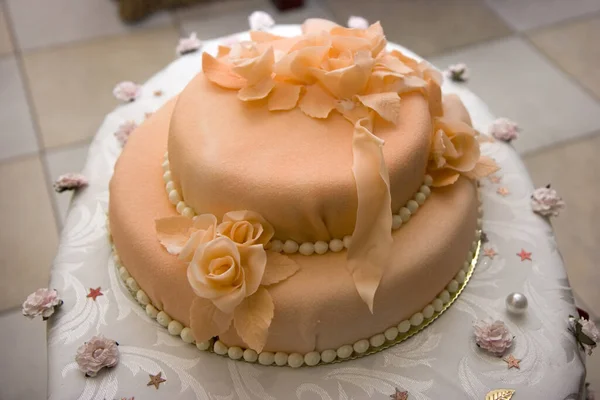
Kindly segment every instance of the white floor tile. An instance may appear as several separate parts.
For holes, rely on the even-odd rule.
[[[600,11],[600,1],[596,0],[485,0],[510,26],[521,31],[527,30],[535,28],[595,12]]]
[[[583,90],[543,56],[531,45],[518,38],[509,38],[479,45],[429,59],[438,67],[444,69],[449,65],[460,62],[466,63],[470,69],[470,79],[465,85],[484,100],[495,115],[515,120],[522,129],[521,137],[513,143],[518,152],[525,153],[562,141],[575,138],[600,130],[600,104]]]
[[[30,111],[25,94],[22,80],[17,63],[11,55],[0,60],[0,110],[0,161],[4,159],[29,153],[36,152],[38,148],[35,132]]]
[[[80,173],[84,167],[88,152],[89,142],[78,146],[62,148],[49,151],[45,155],[51,179],[55,180],[61,175],[69,172]],[[54,194],[54,200],[58,206],[60,217],[61,227],[66,217],[72,196],[72,192],[55,193]]]
[[[0,387],[0,400],[46,400],[47,374],[46,327],[46,323],[39,319],[30,320],[21,314],[21,309],[0,314],[0,366],[2,373],[2,383]]]
[[[135,29],[172,24],[171,15],[165,11],[155,14],[140,24],[134,25],[125,25],[120,19],[118,13],[118,5],[116,1],[101,0],[6,0],[8,11],[12,19],[17,42],[22,49],[30,49],[88,39],[108,35],[121,34]]]

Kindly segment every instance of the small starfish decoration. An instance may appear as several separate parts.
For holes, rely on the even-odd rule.
[[[390,398],[393,400],[408,400],[408,392],[406,391],[400,391],[397,387],[394,394],[390,395]]]
[[[494,258],[498,253],[492,248],[484,248],[483,253],[484,251],[484,256],[490,258],[490,259],[494,259]]]
[[[532,253],[531,252],[527,252],[523,249],[521,249],[521,252],[516,254],[521,258],[521,261],[523,261],[527,260],[532,261],[531,257]]]
[[[489,239],[488,238],[487,234],[486,233],[482,231],[481,234],[481,242],[483,243],[487,243]]]
[[[520,359],[516,359],[511,353],[509,356],[503,359],[508,365],[508,369],[514,368],[519,369],[520,369],[520,365],[519,364],[521,360]]]
[[[147,384],[147,386],[151,386],[153,385],[158,391],[160,383],[166,382],[166,379],[162,378],[162,371],[159,371],[159,373],[155,375],[149,374],[150,380]]]
[[[145,119],[147,119],[151,117],[154,113],[152,112],[147,112],[143,115],[145,115]]]
[[[503,178],[495,175],[491,175],[493,176],[489,176],[488,178],[491,183],[497,184],[501,182],[502,179]]]
[[[98,296],[103,296],[103,294],[101,291],[101,287],[99,287],[95,289],[91,288],[90,287],[89,292],[86,297],[88,298],[92,298],[95,302]]]
[[[159,97],[163,95],[163,91],[161,90],[156,90],[153,92],[154,96]]]
[[[496,193],[502,196],[506,196],[510,194],[510,191],[505,187],[501,187],[497,189]]]

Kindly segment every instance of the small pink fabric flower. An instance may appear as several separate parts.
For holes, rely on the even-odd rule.
[[[47,320],[55,311],[55,307],[60,307],[63,303],[55,289],[40,288],[28,296],[22,306],[22,311],[23,315],[32,318],[42,315],[43,320]]]
[[[446,71],[446,76],[453,81],[458,82],[465,82],[469,77],[469,70],[467,66],[463,63],[456,64],[450,65]]]
[[[141,86],[134,83],[130,81],[123,81],[116,85],[113,91],[113,95],[118,99],[124,102],[131,102],[135,100],[139,95],[141,90]]]
[[[275,22],[271,15],[263,11],[254,11],[248,18],[251,31],[252,30],[265,30],[270,28],[274,26]]]
[[[75,360],[78,365],[79,369],[89,377],[94,377],[103,368],[116,366],[119,360],[119,356],[118,343],[112,339],[108,339],[100,335],[93,337],[78,348],[75,358]]]
[[[178,44],[176,48],[176,53],[181,56],[195,52],[199,50],[202,46],[202,42],[197,38],[197,34],[194,32],[192,32],[189,37],[180,39]]]
[[[347,25],[349,28],[356,29],[366,29],[370,26],[368,20],[362,17],[358,16],[350,16],[348,20]]]
[[[505,141],[510,143],[513,140],[517,139],[520,129],[516,123],[508,119],[504,118],[499,118],[494,121],[490,127],[489,132],[493,137],[499,140]]]
[[[69,173],[62,175],[54,182],[53,186],[56,192],[60,193],[67,190],[75,190],[84,187],[88,186],[88,181],[86,177],[81,174],[73,173]]]
[[[507,349],[511,347],[513,338],[503,321],[498,320],[494,321],[488,318],[488,319],[477,321],[474,325],[474,331],[476,343],[479,347],[499,357],[503,355]]]
[[[546,187],[536,188],[531,197],[531,205],[533,211],[545,217],[553,216],[556,217],[565,206],[563,199],[558,195],[556,191],[548,185]]]
[[[138,125],[133,121],[130,120],[125,122],[120,125],[118,129],[114,134],[119,143],[123,146],[126,144],[131,133],[136,129]]]

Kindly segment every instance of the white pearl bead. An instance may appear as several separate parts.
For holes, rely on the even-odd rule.
[[[167,181],[166,187],[166,191],[169,193],[173,190],[175,189],[175,185],[174,182],[170,181],[168,183]]]
[[[195,214],[192,208],[188,207],[185,207],[182,212],[183,217],[192,218]]]
[[[245,351],[244,349],[243,357],[245,361],[250,362],[256,362],[258,359],[258,355],[256,351],[251,349],[246,349]]]
[[[309,256],[313,254],[315,250],[313,243],[309,242],[305,242],[300,245],[298,250],[302,255]]]
[[[234,360],[238,360],[242,358],[243,356],[244,351],[239,347],[235,346],[228,348],[228,357]]]
[[[163,171],[166,172],[169,170],[170,166],[169,161],[167,160],[162,163],[162,165]]]
[[[153,306],[154,305],[148,304],[145,309],[148,316],[154,319],[156,319],[159,312],[160,311]]]
[[[510,293],[507,297],[505,302],[507,309],[510,313],[517,314],[522,314],[526,312],[528,305],[528,301],[525,295],[521,293],[513,292],[515,293]]]
[[[466,275],[464,271],[462,270],[460,270],[455,277],[455,280],[459,283],[464,283],[465,279],[466,279]]]
[[[417,205],[422,205],[424,204],[426,200],[426,196],[422,193],[421,194],[420,192],[415,195],[414,200],[419,204]]]
[[[429,175],[425,175],[424,180],[424,184],[428,186],[431,186],[433,183],[433,178]]]
[[[176,336],[180,335],[181,331],[183,330],[183,326],[179,321],[173,320],[171,321],[170,321],[167,328],[169,333],[170,334]]]
[[[318,364],[321,360],[321,357],[319,352],[314,351],[307,353],[304,357],[304,363],[309,366],[314,366]]]
[[[286,240],[286,241],[283,246],[283,251],[288,254],[292,254],[297,252],[299,248],[299,244],[294,241],[290,240]]]
[[[329,249],[333,252],[338,252],[344,249],[344,244],[342,240],[338,239],[332,239],[329,244]]]
[[[136,293],[136,298],[139,303],[144,306],[146,306],[150,301],[148,297],[144,291],[142,290],[138,290]]]
[[[189,327],[184,327],[180,333],[180,336],[182,340],[186,343],[192,343],[196,340],[195,339],[191,330]]]
[[[477,239],[478,241],[481,237],[481,230],[477,229],[475,232],[476,242],[474,243],[477,243]]]
[[[424,317],[422,313],[418,312],[411,316],[410,321],[411,325],[416,327],[417,326],[421,325],[423,323]]]
[[[451,280],[447,287],[447,290],[451,293],[455,293],[458,291],[459,285],[457,281],[453,279],[454,280]]]
[[[419,190],[420,192],[426,196],[429,196],[431,194],[431,190],[428,186],[424,185],[422,185]]]
[[[293,353],[288,356],[288,365],[293,368],[297,368],[302,366],[304,362],[304,358],[301,354],[297,353]]]
[[[384,335],[385,334],[379,334],[375,335],[369,339],[369,342],[372,347],[378,347],[384,344],[386,339]]]
[[[392,218],[392,229],[395,230],[399,229],[401,227],[402,223],[403,222],[401,217],[398,215],[394,214]]]
[[[170,171],[166,171],[163,175],[163,179],[165,183],[172,181],[171,173]]]
[[[369,346],[369,341],[365,339],[360,340],[353,344],[353,347],[354,351],[360,354],[365,352],[368,350]]]
[[[217,340],[214,344],[213,349],[215,353],[220,355],[224,355],[228,353],[228,346],[227,346],[222,342],[219,340]]]
[[[288,358],[288,357],[287,353],[281,352],[276,352],[274,358],[275,364],[279,366],[283,366],[287,364]]]
[[[441,312],[443,308],[444,305],[441,299],[435,298],[432,303],[433,307],[436,312]]]
[[[163,159],[166,160],[168,159],[168,152],[167,150],[164,154]]]
[[[130,278],[127,278],[126,283],[127,285],[132,291],[137,292],[140,288],[136,281],[132,277],[128,277]]]
[[[130,277],[130,275],[125,267],[121,267],[119,270],[119,274],[122,280],[125,281]]]
[[[469,251],[467,255],[467,259],[470,260],[472,260],[474,256],[473,252]]]
[[[157,321],[161,326],[166,327],[167,327],[172,320],[169,315],[164,312],[165,311],[159,311],[157,315]]]
[[[258,360],[259,364],[264,365],[269,365],[273,364],[274,360],[274,354],[270,352],[261,352],[258,356]]]
[[[344,246],[347,250],[351,245],[352,239],[352,236],[348,235],[346,236],[344,236],[343,241]]]
[[[206,351],[210,349],[212,345],[213,339],[210,339],[210,340],[202,342],[197,342],[196,345],[197,348],[202,351]]]
[[[336,353],[337,353],[338,358],[343,359],[347,358],[351,356],[353,352],[353,347],[349,345],[344,345],[339,348],[338,348]]]
[[[476,250],[478,246],[478,242],[476,241],[474,241],[471,246],[471,251],[474,253]]]
[[[392,341],[396,339],[399,333],[397,327],[390,327],[392,328],[388,328],[384,333],[385,338],[390,341]]]
[[[428,319],[432,317],[434,313],[434,309],[432,305],[428,305],[423,309],[422,314],[424,318]]]
[[[176,190],[173,190],[169,193],[168,198],[169,196],[169,201],[174,205],[175,205],[182,200],[179,194]]]
[[[397,327],[399,332],[401,333],[405,333],[408,332],[411,326],[411,325],[410,321],[406,320],[405,320],[400,323],[399,323]]]
[[[483,219],[479,218],[477,220],[477,227],[480,228],[482,227],[482,220]]]
[[[413,215],[416,212],[419,207],[419,205],[416,201],[412,200],[409,200],[406,205],[406,206],[410,211]]]
[[[321,255],[326,253],[328,251],[329,247],[328,243],[327,243],[323,241],[316,241],[314,245],[314,250],[317,254]]]
[[[445,304],[449,302],[450,300],[450,295],[448,291],[446,290],[445,290],[441,292],[439,296],[438,296],[441,301]]]
[[[283,243],[279,240],[272,240],[270,244],[270,250],[275,252],[280,253],[283,249]]]
[[[337,356],[337,354],[335,350],[329,349],[328,350],[324,350],[321,354],[321,361],[325,363],[329,363],[333,361],[334,361]]]
[[[176,206],[176,211],[181,214],[185,208],[186,206],[185,202],[181,201],[179,201]]]
[[[399,211],[398,215],[400,216],[403,222],[404,223],[408,222],[411,217],[411,212],[408,208],[404,207],[402,207]]]

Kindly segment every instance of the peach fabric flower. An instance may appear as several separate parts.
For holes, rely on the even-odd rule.
[[[223,218],[223,222],[218,226],[217,231],[219,234],[227,237],[240,246],[245,247],[257,244],[266,245],[274,235],[274,228],[260,214],[249,211],[233,211],[225,214]]]
[[[262,245],[252,245],[244,247],[239,247],[229,238],[222,236],[200,246],[196,250],[187,270],[188,280],[194,292],[200,297],[211,300],[216,307],[223,312],[230,314],[245,298],[254,294],[257,290],[264,274],[267,258]]]

